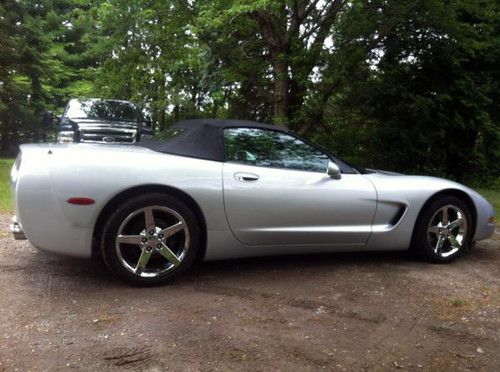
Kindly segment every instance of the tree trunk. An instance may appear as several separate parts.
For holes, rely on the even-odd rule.
[[[180,109],[179,105],[176,104],[173,109],[174,119],[175,122],[179,121],[180,115]]]
[[[288,45],[285,39],[287,31],[286,22],[282,22],[282,19],[277,18],[267,11],[258,11],[253,14],[259,24],[262,35],[268,46],[270,51],[274,77],[273,106],[273,123],[288,126],[289,122],[288,117],[288,85],[289,81],[288,74],[288,63],[287,59],[288,49]],[[282,4],[281,14],[286,14],[286,7]]]
[[[273,65],[274,73],[274,81],[273,104],[273,123],[288,126],[289,122],[288,115],[288,88],[289,84],[288,73],[288,65],[281,55],[274,59]]]
[[[35,142],[40,142],[41,139],[45,140],[45,133],[47,128],[42,127],[42,120],[44,109],[43,104],[43,100],[42,87],[39,74],[38,72],[32,71],[31,74],[31,80],[32,84],[31,89],[31,99],[33,110],[33,114],[35,121],[32,129],[34,133]]]
[[[158,113],[159,130],[162,131],[166,128],[166,120],[165,107],[161,107]]]

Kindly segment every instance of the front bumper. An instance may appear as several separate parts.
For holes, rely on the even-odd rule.
[[[21,223],[17,221],[17,217],[13,215],[12,220],[12,224],[10,225],[10,229],[16,241],[17,240],[25,240],[27,239],[22,228],[22,227]]]

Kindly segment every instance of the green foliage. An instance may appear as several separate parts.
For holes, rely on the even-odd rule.
[[[10,171],[14,162],[14,159],[0,159],[0,213],[6,213],[12,211],[12,197],[10,187]]]
[[[150,113],[159,130],[186,117],[213,117],[247,119],[283,124],[316,141],[356,164],[411,173],[424,173],[449,177],[471,184],[491,184],[497,182],[500,172],[499,114],[500,94],[500,6],[497,0],[350,0],[317,1],[313,0],[40,0],[5,0],[0,6],[0,142],[2,153],[12,153],[18,141],[44,140],[48,129],[40,126],[42,111],[48,109],[60,112],[70,97],[93,97],[128,99],[140,104]]]
[[[42,127],[42,116],[46,109],[60,111],[70,96],[88,96],[93,90],[92,75],[91,71],[96,65],[96,60],[89,52],[92,41],[91,34],[94,23],[92,19],[91,3],[75,0],[42,1],[26,0],[21,1],[7,0],[0,5],[0,68],[0,123],[1,153],[14,154],[19,142],[38,141],[46,139],[49,128]]]
[[[380,24],[385,23],[384,37],[357,68],[358,74],[352,77],[342,96],[331,101],[335,106],[332,115],[337,121],[329,126],[329,141],[341,149],[346,148],[345,155],[370,166],[416,173],[427,173],[449,177],[470,183],[482,183],[498,178],[500,144],[498,114],[498,86],[499,41],[498,26],[499,15],[497,3],[492,1],[457,1],[444,3],[440,1],[403,1],[356,2],[351,13],[347,16],[344,35],[349,41],[356,40],[358,50],[368,50],[367,45],[380,35]],[[349,137],[349,125],[356,125],[357,141],[354,145]],[[366,19],[366,15],[372,15],[374,19]],[[351,28],[354,23],[358,28]],[[378,11],[372,12],[374,6]]]
[[[499,223],[498,211],[500,211],[500,191],[497,187],[497,189],[491,189],[481,188],[477,190],[479,192],[492,204],[495,209],[495,210],[497,212],[496,221],[497,226]]]

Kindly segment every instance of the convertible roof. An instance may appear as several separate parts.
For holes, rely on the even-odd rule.
[[[182,130],[179,133],[167,140],[146,140],[137,144],[139,145],[159,152],[203,159],[221,161],[225,161],[225,152],[223,138],[223,130],[227,128],[237,128],[241,127],[250,128],[263,128],[287,132],[291,132],[285,127],[269,125],[251,121],[235,120],[199,119],[193,120],[186,120],[175,123],[171,128],[177,128]]]
[[[176,123],[171,127],[178,128],[186,128],[190,129],[194,127],[200,127],[201,125],[205,125],[211,127],[221,128],[223,129],[227,128],[244,127],[263,128],[272,129],[276,129],[284,131],[290,131],[284,127],[280,126],[265,124],[253,121],[245,120],[233,120],[211,119],[192,119],[190,120],[184,120]]]
[[[229,128],[262,128],[280,131],[286,133],[293,134],[293,132],[282,126],[264,124],[252,121],[236,120],[199,119],[181,121],[174,124],[168,129],[180,129],[178,133],[173,134],[171,138],[163,140],[145,140],[136,144],[159,152],[202,159],[225,162],[225,153],[223,133],[224,129]],[[358,173],[358,171],[337,157],[331,156],[340,168],[343,173]]]

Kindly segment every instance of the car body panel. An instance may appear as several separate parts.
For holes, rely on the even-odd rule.
[[[17,215],[29,240],[37,247],[62,253],[66,252],[78,256],[90,256],[93,230],[100,212],[111,199],[122,192],[132,188],[147,185],[166,185],[183,191],[192,197],[202,210],[207,222],[207,230],[228,230],[223,208],[221,171],[223,165],[218,162],[181,157],[159,153],[140,147],[112,145],[103,145],[73,144],[71,145],[25,145],[21,147],[23,154],[20,176],[15,186],[16,192]],[[88,197],[95,200],[95,204],[83,206],[69,204],[65,201],[72,197]],[[60,230],[78,233],[79,240],[62,240],[53,232]]]
[[[223,174],[225,209],[228,221],[234,235],[242,242],[248,244],[275,245],[308,244],[353,244],[364,245],[370,236],[372,223],[377,204],[376,192],[372,183],[359,174],[348,174],[338,180],[334,179],[323,173],[253,166],[228,162],[224,164]],[[242,180],[239,174],[255,175],[259,179]]]
[[[482,197],[474,191],[458,183],[440,178],[425,176],[410,176],[391,174],[373,173],[365,176],[374,183],[377,190],[379,204],[374,222],[374,226],[378,225],[387,206],[398,204],[404,207],[404,211],[399,222],[393,226],[374,230],[367,245],[369,249],[373,248],[387,250],[396,250],[410,245],[415,223],[425,203],[437,193],[447,190],[463,191],[472,201],[475,207],[475,213],[477,217],[476,229],[473,240],[480,240],[491,236],[494,231],[494,224],[488,222],[489,218],[494,215],[493,207]]]
[[[490,204],[476,192],[462,185],[438,178],[384,174],[344,174],[340,180],[329,179],[326,175],[300,171],[277,171],[271,168],[253,167],[167,154],[136,146],[87,144],[22,145],[21,167],[14,166],[11,177],[17,218],[30,242],[40,249],[73,256],[88,257],[92,254],[92,242],[99,214],[114,197],[134,187],[160,185],[178,189],[190,196],[199,207],[206,223],[206,260],[265,255],[363,250],[406,250],[411,242],[414,225],[422,206],[434,195],[443,190],[458,190],[464,192],[474,204],[477,218],[474,240],[487,238],[494,232],[494,225],[488,221],[494,212]],[[261,189],[233,182],[235,171],[256,173],[256,168],[263,181],[269,182],[265,194]],[[95,204],[82,206],[66,203],[70,197],[87,197],[95,200]],[[256,215],[245,216],[249,209],[256,214],[255,206],[263,210]],[[330,207],[329,202],[336,205],[339,210]]]

